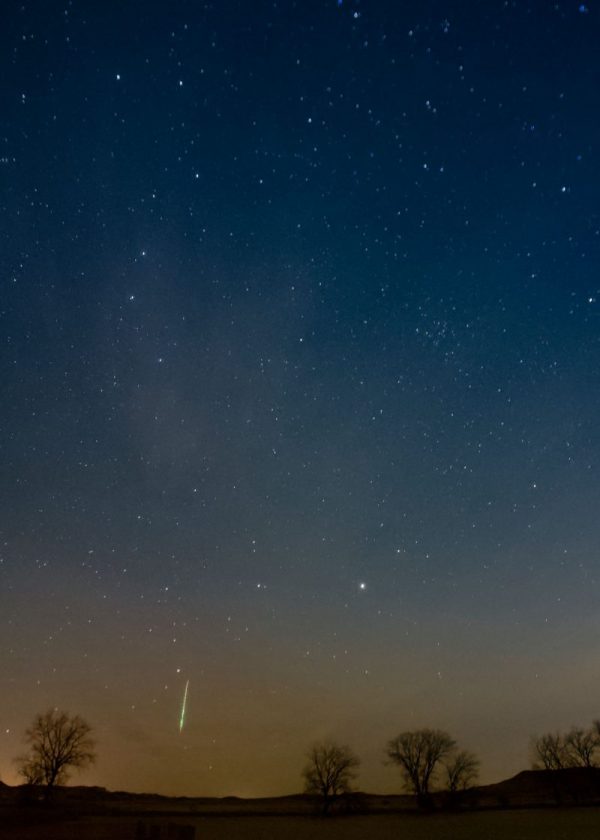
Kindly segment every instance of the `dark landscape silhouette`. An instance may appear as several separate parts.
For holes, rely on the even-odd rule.
[[[70,827],[93,839],[114,823],[121,834],[142,840],[164,838],[195,839],[197,821],[255,818],[246,825],[259,827],[258,819],[277,819],[278,830],[284,831],[282,820],[294,820],[295,829],[301,833],[307,819],[317,819],[337,833],[370,818],[376,834],[384,818],[402,820],[418,816],[429,823],[434,838],[441,814],[455,821],[461,817],[472,823],[474,814],[484,814],[489,825],[494,823],[494,814],[512,812],[519,823],[523,813],[578,813],[587,808],[587,822],[600,825],[600,767],[596,766],[596,754],[600,752],[600,724],[596,720],[589,729],[573,728],[565,734],[557,733],[532,738],[531,749],[534,768],[494,784],[475,785],[480,759],[459,747],[446,731],[434,729],[407,730],[389,741],[383,752],[392,768],[400,770],[399,794],[387,795],[365,792],[354,787],[361,761],[349,746],[329,740],[313,744],[307,752],[303,770],[304,792],[285,796],[256,798],[171,796],[108,790],[102,786],[64,785],[70,772],[84,770],[97,759],[93,728],[80,717],[57,709],[38,714],[24,736],[30,750],[14,760],[25,784],[12,786],[0,782],[1,836],[57,837]],[[539,830],[547,833],[546,815],[529,826],[533,838]]]

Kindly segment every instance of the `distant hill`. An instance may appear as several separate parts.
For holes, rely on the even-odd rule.
[[[568,768],[560,770],[536,770],[522,771],[513,777],[498,783],[479,787],[473,791],[480,806],[521,807],[528,805],[565,804],[585,804],[600,802],[600,768]]]
[[[93,813],[102,813],[108,809],[111,813],[194,814],[202,815],[217,814],[311,814],[319,806],[316,798],[303,794],[247,799],[232,796],[222,797],[172,797],[156,794],[132,793],[124,791],[109,791],[102,787],[78,786],[65,786],[55,788],[54,800],[69,809]],[[514,808],[565,805],[600,804],[600,768],[571,768],[557,771],[538,770],[522,771],[513,777],[498,783],[476,787],[466,792],[458,801],[461,808]],[[416,809],[416,798],[407,794],[383,795],[356,792],[346,797],[342,810],[358,813],[389,813]],[[3,802],[42,799],[44,789],[25,786],[12,787],[0,782],[0,798]],[[433,802],[438,809],[448,805],[448,794],[433,793]]]

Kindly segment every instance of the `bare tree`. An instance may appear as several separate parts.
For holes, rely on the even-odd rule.
[[[471,752],[463,750],[455,754],[444,763],[446,774],[446,781],[447,789],[452,796],[469,788],[478,777],[480,762],[478,758]]]
[[[569,766],[592,768],[597,766],[594,757],[596,751],[600,746],[600,735],[597,730],[597,723],[593,729],[587,730],[575,727],[563,738]]]
[[[564,737],[559,733],[549,733],[539,737],[534,737],[532,741],[533,765],[535,770],[541,765],[541,769],[552,770],[563,769],[570,766],[570,759]]]
[[[32,725],[25,733],[25,740],[29,746],[29,752],[15,760],[20,774],[29,784],[44,784],[46,788],[46,798],[50,795],[52,788],[57,784],[63,783],[68,779],[68,768],[82,769],[95,761],[95,744],[91,737],[91,728],[80,716],[72,716],[65,712],[52,709],[36,716]]]
[[[27,785],[39,785],[43,783],[40,767],[29,755],[25,756],[21,756],[15,759],[18,769],[19,775],[21,775]]]
[[[332,741],[326,741],[314,745],[307,754],[308,762],[302,772],[305,783],[304,792],[318,795],[321,799],[322,805],[322,814],[327,815],[336,799],[342,794],[350,792],[352,780],[356,777],[356,769],[360,764],[360,760],[348,746],[340,745]]]
[[[430,785],[433,780],[438,763],[451,754],[455,748],[456,743],[449,734],[441,730],[424,729],[411,732],[404,732],[389,742],[386,750],[389,760],[400,767],[406,787],[415,793],[421,807],[428,805]]]

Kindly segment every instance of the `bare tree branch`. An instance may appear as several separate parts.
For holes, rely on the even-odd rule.
[[[573,727],[564,739],[564,743],[566,752],[568,759],[569,766],[590,768],[598,766],[595,760],[595,752],[600,746],[600,735],[595,727],[589,730]]]
[[[464,750],[455,754],[454,756],[444,763],[446,774],[446,782],[448,790],[452,795],[469,788],[477,778],[480,764],[479,759],[472,753]]]
[[[423,729],[411,732],[404,732],[389,742],[386,750],[389,760],[400,767],[406,787],[415,793],[421,806],[426,805],[429,799],[429,791],[439,762],[455,750],[456,743],[449,734],[441,730]]]
[[[66,712],[52,709],[36,716],[32,725],[25,733],[25,739],[29,746],[29,752],[15,760],[20,774],[29,784],[46,784],[47,797],[54,785],[67,781],[69,768],[82,769],[95,761],[95,744],[91,736],[91,728],[80,716],[71,716]]]
[[[551,770],[563,769],[570,765],[570,761],[564,737],[559,733],[549,733],[542,736],[533,738],[531,747],[533,756],[533,763],[534,769],[540,766],[544,769]]]
[[[305,792],[315,794],[321,797],[322,803],[322,811],[324,815],[328,813],[332,804],[338,796],[351,790],[351,782],[356,776],[356,769],[360,765],[360,761],[349,747],[330,741],[326,741],[314,745],[307,754],[308,762],[302,772],[305,783]]]

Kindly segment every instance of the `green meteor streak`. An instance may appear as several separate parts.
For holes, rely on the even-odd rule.
[[[186,706],[188,693],[189,683],[189,678],[186,683],[185,688],[182,705],[179,726],[179,731],[181,734],[185,721]]]

